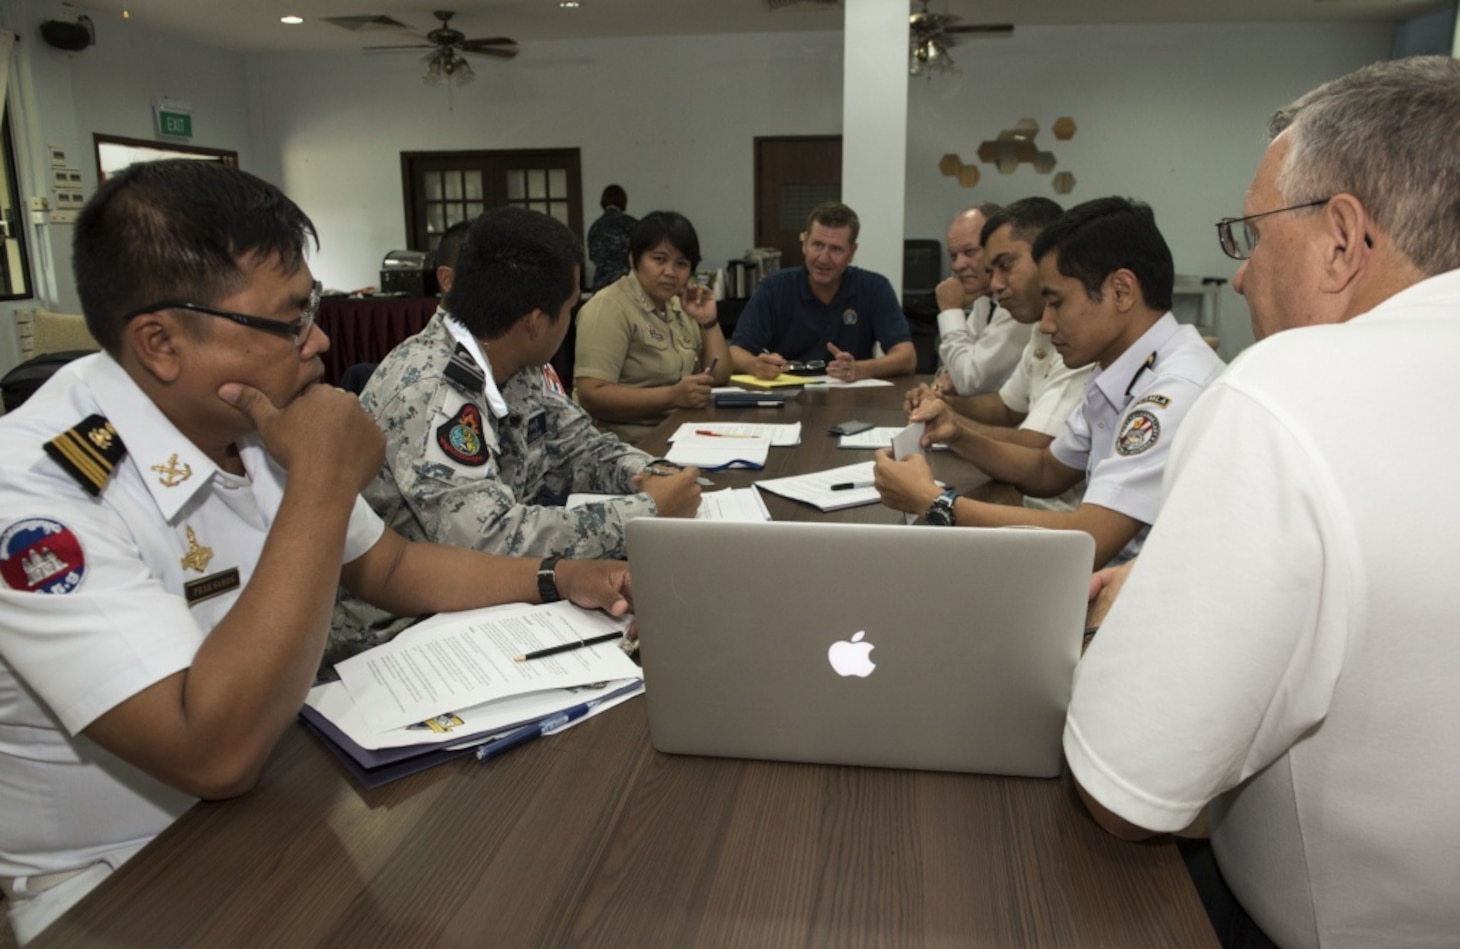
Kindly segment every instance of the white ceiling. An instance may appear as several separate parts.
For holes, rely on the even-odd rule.
[[[324,17],[386,14],[422,33],[436,25],[430,11],[444,6],[457,11],[452,24],[471,37],[510,36],[529,49],[531,42],[556,39],[830,30],[842,28],[842,8],[808,1],[769,11],[767,0],[580,0],[579,9],[560,9],[559,0],[81,0],[74,5],[93,19],[99,44],[123,38],[130,25],[238,52],[274,52],[344,50],[414,41],[409,32],[351,32],[323,21]],[[1021,25],[1181,22],[1348,20],[1403,20],[1454,0],[931,0],[930,11],[960,16],[960,24],[1006,22]],[[301,26],[283,26],[278,18],[293,12],[307,18]]]

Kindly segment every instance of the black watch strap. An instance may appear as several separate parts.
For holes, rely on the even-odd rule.
[[[558,590],[556,580],[556,566],[561,558],[557,555],[552,555],[542,559],[537,572],[537,583],[540,602],[545,604],[560,601],[562,597]]]

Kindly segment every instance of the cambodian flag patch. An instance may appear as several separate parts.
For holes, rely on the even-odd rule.
[[[480,413],[476,406],[466,402],[451,419],[437,429],[437,444],[447,456],[464,465],[479,466],[485,464],[487,457],[483,435],[483,425]]]
[[[74,592],[84,580],[87,570],[85,555],[78,538],[69,528],[55,520],[47,518],[32,518],[13,523],[0,536],[0,580],[11,589],[24,592],[62,594]]]

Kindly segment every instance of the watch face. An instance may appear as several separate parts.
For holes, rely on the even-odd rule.
[[[925,520],[929,525],[938,526],[953,526],[955,522],[953,511],[954,496],[950,493],[946,493],[936,498],[925,515]]]

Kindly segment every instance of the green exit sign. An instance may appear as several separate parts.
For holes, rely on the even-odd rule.
[[[160,134],[175,137],[192,137],[192,119],[190,113],[159,110],[157,115]]]

